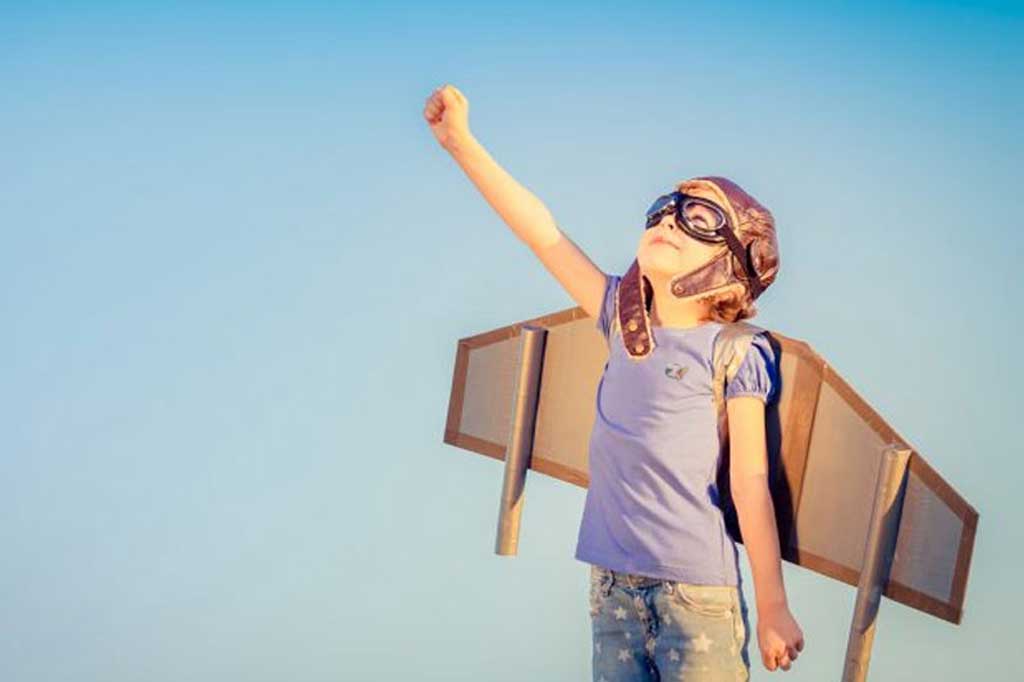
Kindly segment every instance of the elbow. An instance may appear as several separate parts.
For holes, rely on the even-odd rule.
[[[545,257],[546,252],[556,246],[561,240],[565,238],[563,233],[555,226],[550,229],[546,230],[539,229],[529,234],[522,236],[522,240],[535,255],[543,261]]]
[[[730,475],[730,487],[731,495],[736,505],[739,506],[752,499],[757,500],[770,495],[767,476],[763,473],[753,474],[736,474],[735,472]]]

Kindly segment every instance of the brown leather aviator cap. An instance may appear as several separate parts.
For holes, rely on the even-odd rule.
[[[757,274],[761,290],[752,296],[743,267],[729,248],[723,242],[722,253],[694,270],[675,274],[670,281],[671,293],[679,299],[710,295],[738,283],[743,285],[743,295],[749,300],[755,299],[775,280],[779,267],[779,256],[774,219],[771,213],[749,194],[729,179],[715,175],[689,179],[679,183],[676,189],[686,195],[713,201],[725,214],[727,223],[749,256],[749,262]],[[653,297],[653,287],[643,274],[636,259],[621,279],[616,299],[616,316],[627,353],[633,359],[643,359],[653,351],[654,345],[649,312]]]

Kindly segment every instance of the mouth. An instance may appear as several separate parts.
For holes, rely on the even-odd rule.
[[[652,239],[651,242],[652,245],[657,244],[664,244],[669,246],[679,251],[679,247],[665,238],[659,236]]]

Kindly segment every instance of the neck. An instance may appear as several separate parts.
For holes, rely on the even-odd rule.
[[[692,328],[711,321],[710,314],[711,307],[709,303],[699,300],[695,297],[684,299],[676,298],[671,292],[669,286],[670,278],[659,273],[647,276],[651,282],[653,290],[653,296],[650,315],[652,325],[673,328]]]

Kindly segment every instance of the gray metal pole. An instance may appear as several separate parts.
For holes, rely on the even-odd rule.
[[[900,523],[908,462],[912,451],[889,446],[884,452],[876,485],[874,504],[856,598],[854,613],[850,628],[842,682],[865,682],[874,638],[876,619],[881,597],[888,580]]]
[[[533,444],[533,437],[543,358],[547,332],[545,328],[524,325],[520,331],[520,357],[514,392],[512,420],[505,458],[505,466],[495,550],[498,555],[515,555],[517,550],[520,518],[522,509],[526,475],[530,462]]]

